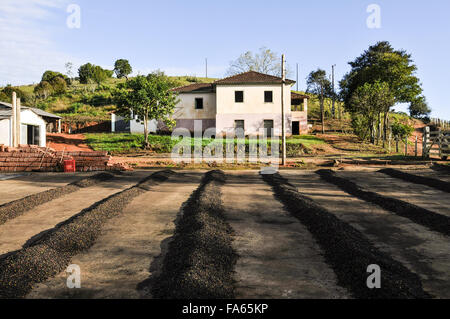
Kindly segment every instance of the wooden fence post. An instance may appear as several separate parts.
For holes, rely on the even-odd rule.
[[[405,140],[405,156],[408,156],[408,138],[406,135]]]
[[[389,154],[390,152],[391,154],[391,148],[392,134],[393,133],[389,132],[388,147]]]
[[[418,157],[418,138],[416,134],[415,139],[415,157]]]
[[[442,138],[443,134],[442,133],[441,128],[438,128],[438,137],[439,153],[439,157],[442,158]]]
[[[428,135],[430,131],[430,126],[429,128],[428,126],[424,128],[423,139],[423,158],[428,158]]]

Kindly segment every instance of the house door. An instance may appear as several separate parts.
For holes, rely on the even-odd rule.
[[[295,135],[300,135],[300,122],[298,121],[293,121],[292,124],[292,134]]]
[[[274,122],[273,120],[264,120],[264,129],[267,135],[267,137],[272,137],[273,134]]]

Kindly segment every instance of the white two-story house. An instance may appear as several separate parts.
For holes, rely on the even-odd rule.
[[[251,71],[216,81],[210,84],[194,84],[174,89],[179,95],[179,102],[173,117],[177,123],[177,128],[185,128],[194,131],[194,121],[201,120],[203,130],[216,127],[216,135],[225,135],[230,132],[234,132],[238,128],[244,129],[246,135],[259,135],[262,129],[273,129],[275,135],[281,134],[282,119],[281,114],[282,95],[284,96],[286,132],[288,136],[304,134],[308,132],[307,115],[307,96],[291,92],[291,88],[296,82],[287,79],[283,85],[282,78]]]
[[[176,128],[185,128],[193,132],[195,121],[202,121],[202,131],[211,128],[216,128],[216,136],[224,136],[228,133],[232,133],[238,128],[244,129],[246,135],[259,135],[262,129],[273,129],[274,134],[281,135],[281,99],[283,90],[285,110],[285,122],[287,135],[300,135],[308,132],[307,115],[308,100],[307,96],[291,92],[291,88],[296,82],[288,79],[283,85],[280,77],[273,76],[251,71],[216,81],[208,84],[198,83],[173,89],[178,95],[179,102],[172,117],[176,122]],[[120,132],[143,133],[143,124],[135,119],[126,123],[123,118],[112,114],[112,132]],[[161,124],[152,119],[149,123],[149,132],[156,132],[165,127]]]

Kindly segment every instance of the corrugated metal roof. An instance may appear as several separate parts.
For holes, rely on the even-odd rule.
[[[52,118],[61,119],[61,117],[47,112],[40,109],[30,107],[29,109],[30,109],[37,114],[41,116],[46,117]]]
[[[28,109],[32,111],[36,114],[40,116],[50,118],[60,119],[62,118],[58,116],[44,111],[39,109],[25,106],[21,106],[22,111],[23,110],[27,110]],[[12,115],[12,111],[11,109],[13,105],[5,102],[0,102],[0,116],[11,117]]]
[[[0,117],[8,117],[8,118],[12,116],[12,112],[11,109],[1,108],[0,106]]]

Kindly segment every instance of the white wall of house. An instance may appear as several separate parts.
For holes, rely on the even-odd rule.
[[[30,110],[22,110],[21,113],[21,126],[28,125],[38,126],[39,128],[39,146],[42,147],[46,147],[46,123],[44,119],[32,111]],[[24,129],[21,130],[21,135],[20,144],[27,144],[27,138],[24,133]]]
[[[214,119],[216,115],[216,93],[182,93],[178,95],[179,102],[176,107],[175,111],[173,115],[173,119],[177,120],[178,119]],[[203,109],[195,109],[196,98],[203,98]]]
[[[262,85],[217,85],[216,89],[217,99],[217,110],[216,121],[217,135],[222,135],[234,130],[236,120],[244,120],[246,135],[251,135],[260,134],[260,129],[264,129],[264,120],[270,120],[274,121],[275,134],[281,134],[281,97],[282,91],[281,84],[266,84]],[[291,135],[291,85],[284,85],[285,121],[287,134]],[[235,103],[235,91],[244,91],[244,103]],[[264,102],[265,91],[273,91],[273,98],[272,102]]]
[[[260,114],[281,113],[281,85],[276,84],[270,85],[264,84],[266,85],[217,85],[216,89],[217,95],[217,114]],[[284,85],[284,95],[286,110],[286,114],[290,113],[291,97],[291,85]],[[244,91],[244,103],[235,103],[235,91]],[[273,103],[264,103],[264,91],[273,91]]]
[[[12,142],[11,139],[11,123],[10,119],[0,119],[0,144],[10,146]]]
[[[138,121],[136,116],[135,119],[129,121],[129,132],[133,134],[143,134],[144,132],[144,127],[143,123],[144,122]],[[121,121],[125,121],[125,118],[120,116],[113,113],[111,115],[112,126],[111,124],[112,133],[113,132],[119,131],[118,130],[116,123]],[[149,120],[148,123],[148,127],[149,133],[156,133],[157,131],[157,124],[158,124],[156,120]]]
[[[130,133],[135,134],[144,134],[144,122],[138,121],[140,120],[135,119],[130,121]],[[149,133],[156,133],[157,131],[157,126],[158,122],[155,120],[149,120],[148,123],[148,129]]]
[[[21,111],[21,117],[20,115],[21,123],[20,144],[28,144],[27,135],[27,125],[31,125],[35,127],[38,132],[39,136],[39,147],[46,147],[46,123],[43,118],[32,111],[28,109]],[[0,143],[8,146],[12,146],[12,134],[11,119],[0,120]]]

